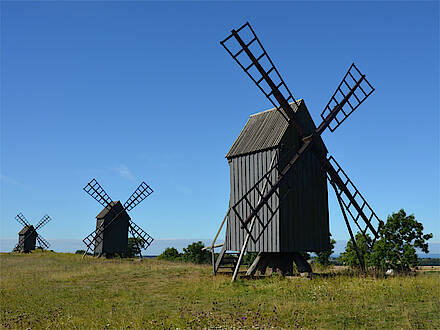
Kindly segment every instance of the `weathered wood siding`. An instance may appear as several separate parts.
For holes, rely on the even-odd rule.
[[[36,245],[36,241],[37,233],[34,231],[30,232],[32,233],[27,232],[24,234],[20,234],[19,237],[19,243],[20,249],[24,251],[28,251],[35,250]]]
[[[119,253],[124,253],[127,251],[128,239],[128,225],[130,218],[126,211],[119,213],[123,210],[122,203],[118,202],[112,206],[109,212],[100,212],[104,215],[97,218],[97,229],[106,225],[106,230],[101,234],[102,242],[96,245],[94,253],[97,254],[104,253],[108,254]],[[111,222],[117,214],[118,218]]]
[[[311,251],[318,252],[328,247],[329,231],[327,189],[327,184],[326,173],[322,169],[319,162],[311,151],[312,150],[308,150],[299,161],[288,178],[288,183],[292,188],[288,192],[287,183],[282,185],[280,189],[280,196],[287,196],[282,201],[280,207],[280,226],[279,237],[282,252],[303,251]]]
[[[230,205],[234,205],[269,169],[272,159],[277,153],[277,149],[274,149],[233,158],[229,161],[230,171],[230,180],[231,186]],[[279,217],[277,213],[259,239],[255,244],[251,239],[246,250],[250,252],[280,252],[279,227]],[[226,238],[226,248],[229,250],[240,250],[246,235],[246,231],[241,228],[241,223],[232,210],[231,211],[228,220]],[[254,238],[262,231],[262,227],[257,220],[253,230]],[[250,209],[248,205],[243,205],[240,216],[244,218],[250,213]],[[275,194],[270,201],[270,206],[275,209],[278,204],[278,200]],[[270,214],[266,209],[259,213],[265,223]],[[258,201],[258,194],[250,196],[251,203],[255,206]],[[263,189],[264,182],[262,182],[259,188]],[[271,179],[274,183],[275,178],[275,174]],[[276,165],[276,158],[274,163]]]
[[[320,162],[310,148],[299,160],[287,179],[286,183],[280,187],[280,196],[286,196],[288,186],[292,187],[280,206],[280,239],[282,252],[301,251],[311,251],[318,252],[328,247],[329,237],[328,194],[326,173],[321,167]],[[294,154],[291,150],[296,151],[300,146],[300,137],[292,124],[287,130],[281,142],[281,160],[279,164],[280,172]],[[303,101],[297,112],[297,117],[306,134],[312,134],[315,126]],[[316,148],[324,155],[328,152],[320,139]]]
[[[279,205],[279,210],[257,242],[250,240],[247,248],[247,252],[271,252],[320,251],[328,247],[329,235],[329,225],[327,187],[327,180],[325,171],[321,167],[320,162],[309,149],[298,162],[283,185],[279,188],[279,194],[282,200],[281,205],[278,198],[274,193],[270,201],[270,206],[274,211]],[[267,111],[251,117],[228,155],[230,170],[230,206],[234,205],[268,170],[273,156],[276,153],[280,172],[302,143],[294,125],[286,127],[274,112]],[[241,223],[231,209],[227,224],[225,245],[227,250],[241,250],[247,232],[241,228]],[[303,101],[296,111],[298,119],[306,134],[311,134],[315,128],[313,121]],[[278,144],[269,150],[254,151],[265,141],[270,138],[272,144]],[[324,156],[327,152],[324,143],[318,137],[318,144],[315,146]],[[244,219],[251,213],[248,205],[243,204],[240,216]],[[256,221],[253,231],[255,237],[261,232],[262,226]],[[269,213],[266,209],[259,214],[265,223],[268,219]],[[258,194],[250,198],[253,205],[257,204]],[[274,170],[271,180],[274,184],[277,175]],[[270,133],[274,129],[280,131],[276,134]],[[287,194],[288,186],[293,187]],[[282,131],[282,139],[277,137]],[[260,190],[264,187],[261,183]]]

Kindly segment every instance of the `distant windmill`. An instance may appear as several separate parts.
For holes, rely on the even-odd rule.
[[[327,249],[329,242],[329,229],[327,179],[334,190],[361,265],[364,269],[363,259],[358,251],[347,213],[364,236],[371,247],[378,235],[377,229],[382,223],[356,187],[332,156],[327,157],[327,149],[321,137],[327,127],[332,132],[375,90],[353,63],[321,113],[322,123],[316,127],[303,100],[296,101],[249,23],[245,23],[220,43],[276,108],[252,115],[226,156],[229,162],[231,189],[229,209],[212,244],[214,274],[222,265],[225,257],[234,270],[233,281],[237,276],[244,252],[259,252],[258,256],[247,272],[249,276],[257,271],[264,272],[268,266],[283,273],[291,273],[293,261],[302,270],[311,272],[310,266],[301,254],[302,250],[317,252]],[[220,245],[214,244],[227,218],[225,243]],[[215,263],[213,249],[223,246]],[[232,252],[239,255],[231,261]],[[372,234],[373,239],[368,240],[367,232]]]
[[[154,191],[143,181],[123,205],[118,201],[113,201],[94,178],[83,189],[105,208],[96,216],[96,229],[83,240],[87,247],[85,254],[90,250],[97,256],[111,256],[116,253],[122,255],[127,252],[128,244],[128,232],[135,238],[136,245],[140,239],[146,249],[151,244],[153,238],[132,221],[127,212],[131,210],[137,205],[150,195]]]
[[[37,231],[47,224],[51,219],[47,214],[37,223],[35,227],[29,223],[22,213],[19,213],[15,218],[20,224],[24,226],[22,230],[18,233],[19,237],[18,239],[18,243],[13,250],[15,252],[30,252],[31,250],[35,250],[37,241],[40,248],[49,249],[50,245]]]

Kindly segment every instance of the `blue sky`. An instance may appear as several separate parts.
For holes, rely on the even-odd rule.
[[[295,97],[304,98],[315,121],[319,125],[319,114],[353,60],[377,90],[335,133],[325,132],[323,137],[330,152],[342,166],[382,219],[401,208],[414,215],[439,240],[439,2],[245,2],[241,3],[225,2],[12,2],[2,1],[1,6],[1,237],[15,237],[20,228],[13,218],[20,211],[33,223],[47,213],[54,219],[41,233],[46,238],[83,238],[93,230],[95,217],[101,207],[81,189],[92,177],[97,179],[112,198],[126,200],[143,179],[156,191],[130,213],[134,221],[156,238],[209,238],[214,235],[227,208],[229,189],[229,170],[225,156],[250,114],[269,108],[270,104],[218,43],[233,29],[249,20]],[[330,226],[335,239],[348,239],[348,234],[332,193],[330,199]]]

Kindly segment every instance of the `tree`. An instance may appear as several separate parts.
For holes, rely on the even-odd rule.
[[[157,258],[159,259],[171,261],[176,261],[181,259],[181,255],[176,248],[172,247],[167,247]]]
[[[370,264],[370,260],[371,256],[370,255],[371,251],[366,241],[371,241],[371,237],[366,233],[366,237],[359,232],[355,235],[355,240],[360,254],[364,261],[366,268]],[[345,250],[341,255],[341,259],[344,265],[347,265],[353,268],[360,268],[359,260],[352,240],[350,239],[347,243]]]
[[[329,245],[328,249],[322,251],[317,253],[317,255],[316,260],[318,264],[326,266],[330,264],[329,258],[334,251],[334,247],[336,242],[335,240],[331,238],[331,233],[329,233]]]
[[[417,221],[413,214],[407,215],[405,211],[402,209],[388,217],[386,222],[379,232],[379,238],[374,245],[371,255],[371,262],[377,268],[383,270],[392,269],[399,272],[405,272],[410,270],[410,267],[415,267],[418,263],[418,258],[416,252],[416,248],[420,249],[425,253],[429,253],[427,241],[433,237],[432,233],[427,234],[423,234],[423,225]]]
[[[198,264],[206,263],[210,263],[211,259],[210,258],[210,253],[206,250],[202,250],[203,247],[204,249],[204,244],[200,241],[190,244],[187,248],[183,248],[183,253],[182,257],[183,261],[190,262]]]
[[[141,249],[144,249],[145,247],[145,243],[142,239],[138,238],[130,237],[128,239],[128,245],[126,254],[123,256],[130,258],[132,258],[141,253]]]

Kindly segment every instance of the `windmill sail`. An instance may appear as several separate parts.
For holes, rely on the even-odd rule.
[[[318,129],[319,134],[328,126],[331,132],[333,132],[360,106],[375,90],[366,78],[352,62],[352,64],[322,112],[321,115],[323,122],[329,121],[326,126]],[[321,123],[320,127],[323,126]]]
[[[17,214],[15,218],[20,224],[24,226],[28,226],[29,227],[30,225],[26,218],[25,217],[22,213],[18,213],[20,214]]]
[[[286,120],[293,119],[294,123],[297,123],[296,117],[288,102],[293,102],[298,106],[297,102],[295,99],[258,38],[249,23],[247,22],[237,30],[233,30],[229,36],[221,42],[222,45],[237,63],[245,72],[275,107],[282,113]],[[247,36],[247,41],[243,40],[242,35]],[[301,131],[301,126],[297,128]]]
[[[108,194],[105,191],[97,181],[96,179],[93,179],[82,189],[104,207],[108,208],[110,207],[109,205],[112,201]]]
[[[52,220],[51,219],[48,215],[45,215],[37,224],[35,227],[35,230],[37,230],[45,225]]]
[[[150,186],[149,186],[144,182],[143,181],[124,204],[124,208],[128,211],[130,211],[147,197],[153,193],[153,191]]]

